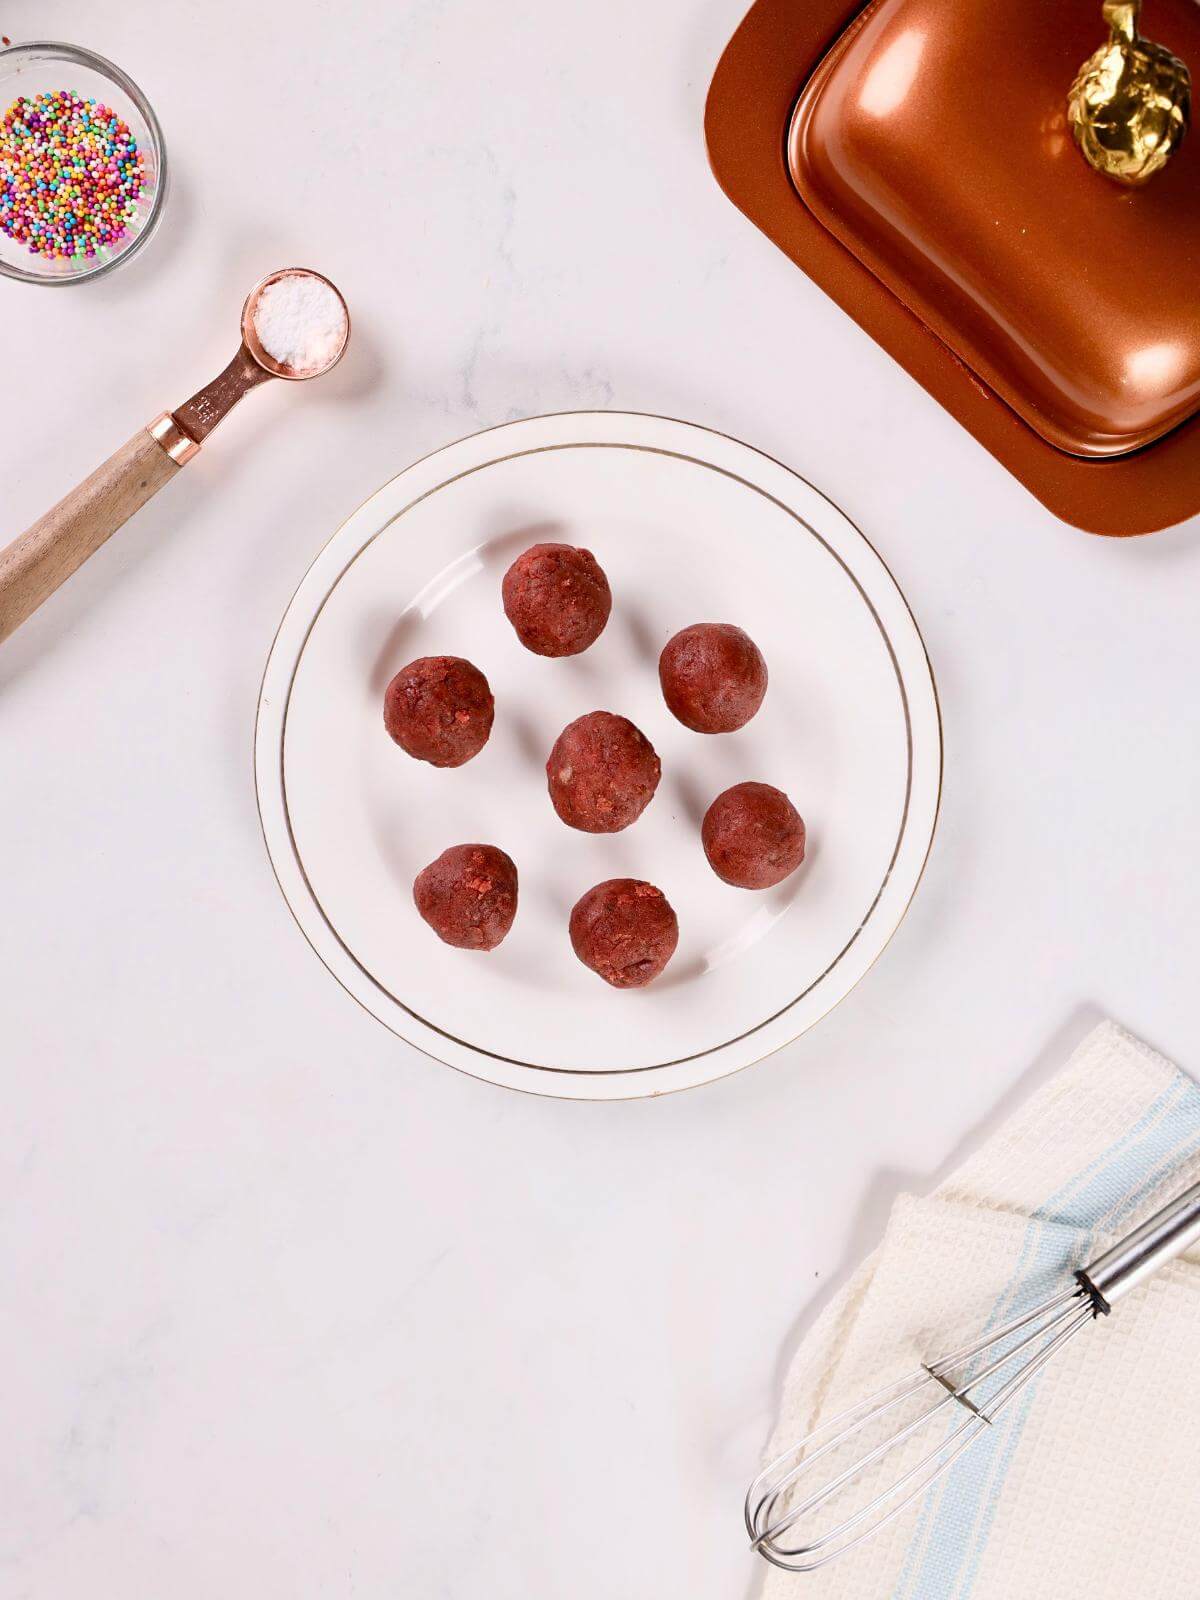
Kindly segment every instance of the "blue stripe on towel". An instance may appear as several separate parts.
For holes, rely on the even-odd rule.
[[[1092,1161],[1032,1214],[1012,1278],[992,1310],[985,1332],[1036,1306],[1090,1251],[1095,1232],[1119,1226],[1140,1204],[1148,1189],[1200,1146],[1200,1088],[1181,1075],[1151,1105],[1136,1124],[1099,1157]],[[1039,1375],[1010,1412],[1003,1414],[989,1438],[976,1443],[927,1495],[892,1600],[967,1600],[976,1579],[1003,1489],[1039,1382]],[[1063,1227],[1074,1230],[1074,1238],[1064,1238]]]

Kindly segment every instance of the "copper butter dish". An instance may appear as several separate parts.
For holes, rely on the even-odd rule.
[[[706,129],[714,172],[734,201],[1058,516],[1092,532],[1147,533],[1200,511],[1200,133],[1192,132],[1143,185],[1115,182],[1085,160],[1069,125],[1068,97],[1081,66],[1103,43],[1109,7],[1087,0],[1015,9],[1009,0],[874,0],[864,8],[836,0],[758,0],[722,57],[708,98]],[[1186,106],[1186,63],[1200,73],[1200,7],[1195,0],[1147,0],[1145,28],[1185,77],[1175,96]]]

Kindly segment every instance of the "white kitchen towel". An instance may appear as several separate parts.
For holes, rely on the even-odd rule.
[[[943,1478],[874,1538],[811,1575],[766,1568],[761,1600],[960,1600],[1200,1600],[1200,1250],[1169,1266],[1068,1344]],[[782,1413],[768,1456],[773,1457],[821,1422],[978,1331],[1000,1326],[1069,1281],[1071,1272],[1200,1177],[1200,1086],[1113,1023],[1103,1023],[1078,1048],[1065,1068],[928,1198],[899,1197],[881,1244],[822,1314],[800,1348],[785,1381]]]

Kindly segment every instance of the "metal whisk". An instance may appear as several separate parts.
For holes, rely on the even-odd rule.
[[[751,1484],[745,1502],[746,1527],[754,1549],[772,1564],[793,1571],[813,1571],[877,1533],[944,1473],[1048,1363],[1087,1323],[1110,1312],[1119,1299],[1200,1239],[1200,1185],[1196,1184],[1075,1275],[1070,1287],[972,1343],[923,1366],[825,1423],[767,1466]],[[805,1533],[801,1526],[824,1513],[829,1520],[824,1528]],[[832,1520],[837,1501],[852,1501],[836,1521]],[[884,1418],[882,1442],[874,1443]]]

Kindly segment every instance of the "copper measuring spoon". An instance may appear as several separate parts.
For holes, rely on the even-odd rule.
[[[173,412],[165,412],[142,430],[0,553],[0,642],[14,632],[73,572],[190,460],[210,433],[247,392],[273,377],[298,382],[327,373],[341,358],[349,339],[349,313],[341,345],[317,367],[295,370],[273,359],[263,347],[255,328],[255,314],[264,289],[284,278],[310,278],[328,285],[346,311],[344,298],[328,279],[307,269],[287,268],[269,274],[250,291],[241,314],[241,345],[224,371]]]

